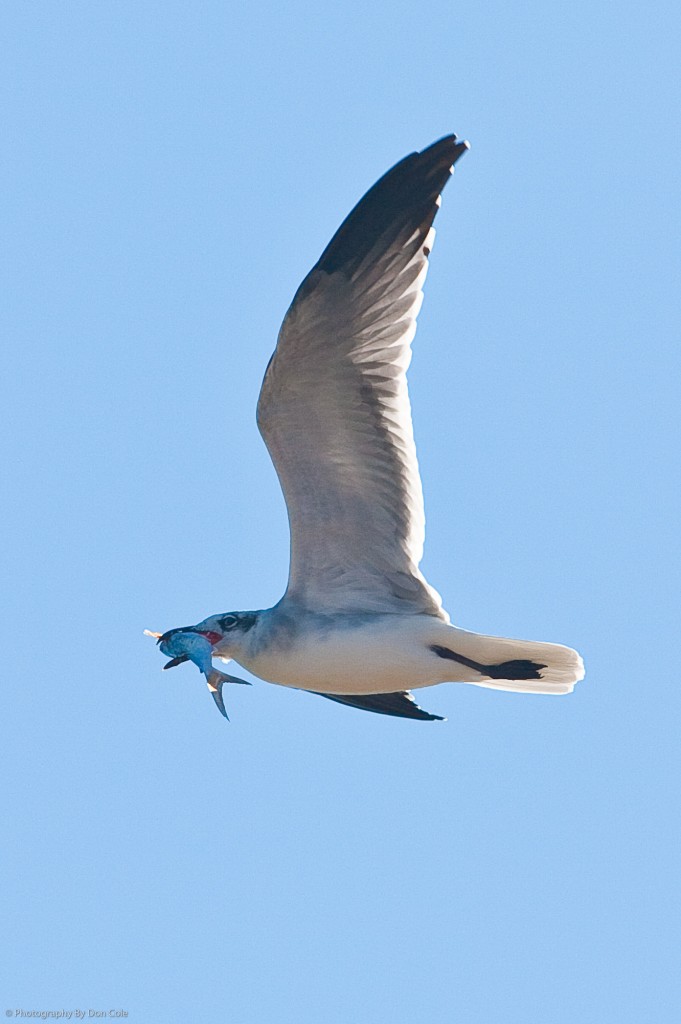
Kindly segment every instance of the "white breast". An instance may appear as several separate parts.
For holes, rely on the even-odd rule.
[[[443,633],[448,635],[453,628],[437,618],[420,615],[412,616],[383,615],[375,617],[363,624],[353,625],[340,624],[334,628],[316,625],[298,631],[288,642],[271,642],[251,654],[245,653],[235,656],[235,660],[259,677],[276,684],[329,693],[381,693],[432,685],[452,678],[452,664],[446,665],[429,649],[430,645],[442,642]]]

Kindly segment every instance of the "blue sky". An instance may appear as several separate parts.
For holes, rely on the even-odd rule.
[[[678,1013],[679,541],[678,8],[670,3],[306,3],[7,2],[2,6],[3,431],[3,772],[5,953],[0,971],[0,1010],[123,1009],[139,1024],[202,1020],[262,1024],[413,1024],[568,1024],[670,1020]],[[444,197],[409,381],[428,518],[425,570],[458,625],[484,632],[565,642],[582,650],[589,674],[573,695],[555,700],[451,685],[421,692],[423,705],[449,722],[416,723],[372,716],[262,683],[227,694],[232,723],[222,720],[193,666],[169,674],[142,628],[165,629],[218,612],[273,604],[286,586],[288,536],[283,500],[254,420],[256,395],[281,319],[299,282],[356,200],[395,160],[452,130],[472,143]]]

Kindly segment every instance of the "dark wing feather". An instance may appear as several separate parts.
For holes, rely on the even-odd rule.
[[[366,259],[378,249],[386,252],[395,247],[393,261],[399,265],[415,255],[426,238],[439,206],[439,196],[452,172],[453,165],[470,146],[451,135],[439,140],[419,153],[412,153],[384,174],[356,205],[336,232],[314,268],[330,274],[341,270],[350,277]],[[395,244],[398,238],[405,239],[399,248]]]
[[[390,716],[429,721],[435,720],[444,721],[443,717],[428,713],[417,705],[411,693],[407,691],[388,693],[353,695],[328,694],[311,691],[330,700],[363,710]]]

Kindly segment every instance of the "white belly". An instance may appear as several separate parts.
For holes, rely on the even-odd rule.
[[[213,655],[233,659],[258,677],[276,684],[325,693],[346,694],[387,693],[430,686],[442,682],[466,682],[497,689],[553,694],[568,693],[584,674],[583,662],[576,651],[561,645],[491,636],[465,631],[431,615],[367,615],[325,616],[282,603],[260,614],[253,628],[233,640],[228,634]],[[488,668],[508,668],[512,673],[509,679]],[[522,675],[524,661],[530,662],[531,674]],[[432,647],[444,648],[439,655]]]
[[[252,653],[235,655],[235,660],[259,677],[276,684],[302,689],[341,694],[383,693],[422,687],[452,679],[458,666],[445,662],[430,650],[430,645],[450,638],[454,628],[432,617],[385,615],[365,625],[324,630],[302,629],[290,644],[273,642]]]

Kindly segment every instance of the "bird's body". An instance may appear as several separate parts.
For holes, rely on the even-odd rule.
[[[420,574],[425,522],[406,378],[441,191],[467,145],[449,135],[422,152],[409,155],[379,180],[345,220],[294,297],[265,375],[258,405],[258,423],[277,470],[287,504],[291,534],[291,562],[287,592],[273,609],[210,616],[196,625],[169,631],[158,640],[174,661],[192,660],[203,670],[220,707],[222,683],[237,680],[207,667],[206,654],[236,662],[266,681],[321,694],[339,702],[385,714],[433,719],[415,705],[408,691],[452,680],[523,692],[567,693],[584,674],[580,656],[568,647],[480,635],[451,626],[438,594]]]
[[[293,607],[289,608],[284,603],[261,613],[254,628],[242,638],[237,659],[248,671],[269,682],[292,687],[338,694],[385,693],[444,682],[447,677],[447,666],[428,649],[443,632],[451,630],[442,620],[428,616],[367,613],[326,616]],[[219,645],[214,652],[219,656]]]
[[[318,692],[338,694],[375,694],[420,688],[444,682],[463,681],[499,687],[483,670],[473,669],[470,662],[485,666],[517,660],[520,654],[527,661],[529,653],[536,663],[556,662],[554,678],[532,679],[533,669],[525,669],[526,678],[508,680],[505,688],[526,692],[567,692],[577,660],[569,650],[558,645],[486,637],[451,626],[444,617],[421,614],[348,613],[328,615],[312,612],[284,600],[274,608],[256,613],[254,625],[246,632],[217,643],[214,656],[233,659],[253,674],[271,683]],[[458,656],[461,661],[436,653],[436,648]]]

